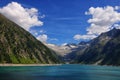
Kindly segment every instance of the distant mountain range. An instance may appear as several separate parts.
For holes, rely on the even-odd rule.
[[[73,43],[69,43],[64,45],[60,45],[60,46],[53,44],[45,44],[46,46],[50,48],[56,52],[60,59],[61,60],[65,62],[70,62],[75,59],[73,58],[76,58],[76,55],[77,51],[78,51],[84,48],[90,44],[87,42],[81,41],[83,42],[81,42],[78,44]]]
[[[73,50],[73,49],[77,48],[77,45],[76,44],[72,44],[60,45],[60,46],[53,44],[44,44],[55,51],[58,55],[63,57],[68,54],[72,52]]]
[[[58,57],[55,52],[47,47],[42,43],[39,41],[28,32],[26,31],[22,28],[13,22],[11,21],[1,14],[0,15],[0,63],[15,63],[20,64],[18,63],[25,64],[38,63],[45,64],[49,64],[60,63],[60,60],[58,60]]]

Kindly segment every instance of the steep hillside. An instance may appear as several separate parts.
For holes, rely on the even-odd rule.
[[[85,50],[81,52],[81,50],[77,52],[77,59],[76,57],[77,63],[89,64],[93,64],[108,65],[120,65],[120,31],[119,29],[115,29],[115,28],[110,31],[105,33],[103,33],[99,36],[96,38],[92,40],[91,41],[89,47],[88,47],[82,50]],[[78,55],[81,54],[83,55]]]
[[[60,62],[57,57],[55,53],[51,50],[45,46],[39,41],[29,33],[23,29],[13,22],[7,19],[7,18],[0,14],[0,63],[23,63],[27,64],[32,63],[43,63],[41,64],[50,63],[58,63]]]

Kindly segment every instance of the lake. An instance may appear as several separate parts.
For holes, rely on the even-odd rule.
[[[0,80],[120,80],[120,67],[104,66],[98,66],[88,65],[68,64],[69,65],[65,64],[67,65],[49,66],[20,66],[12,67],[14,66],[8,67],[9,66],[4,67],[0,67]]]

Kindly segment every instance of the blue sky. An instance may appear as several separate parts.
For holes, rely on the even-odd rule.
[[[47,43],[59,44],[58,45],[65,43],[79,43],[81,40],[88,40],[89,37],[87,37],[88,35],[92,35],[93,36],[92,38],[95,36],[97,36],[102,32],[100,32],[95,29],[93,29],[93,31],[95,30],[98,32],[94,33],[94,36],[93,35],[93,33],[91,33],[90,29],[94,28],[93,27],[89,28],[89,27],[94,25],[95,24],[95,26],[99,26],[101,25],[96,25],[98,22],[96,24],[95,21],[88,21],[89,19],[93,19],[93,16],[97,14],[92,13],[92,9],[93,11],[97,11],[97,9],[95,8],[99,7],[99,8],[104,10],[105,11],[111,7],[111,8],[115,9],[114,12],[117,12],[118,17],[120,12],[119,8],[120,4],[120,0],[0,0],[0,7],[2,8],[8,4],[12,2],[16,2],[22,6],[22,7],[27,8],[35,8],[39,11],[36,13],[38,13],[40,17],[39,18],[40,21],[44,23],[39,27],[39,26],[32,26],[28,31],[32,33],[35,37],[39,37],[38,39],[42,37],[44,40],[44,37],[48,38],[46,40]],[[118,19],[114,21],[113,22],[110,26],[114,24],[119,26],[119,19]],[[104,32],[108,30],[108,27],[105,28],[107,28]],[[83,37],[84,36],[84,38],[82,39],[81,36]],[[93,8],[93,9],[91,8],[92,6]],[[86,11],[86,15],[85,13]],[[107,22],[109,22],[108,20]],[[117,24],[115,24],[116,22]],[[104,26],[106,26],[105,24]],[[87,35],[86,37],[86,33]],[[110,7],[107,7],[108,6]],[[118,7],[115,7],[116,6]],[[116,9],[117,8],[119,9]]]

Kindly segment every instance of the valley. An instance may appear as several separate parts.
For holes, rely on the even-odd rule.
[[[114,65],[119,66],[120,64],[120,29],[118,29],[114,28],[107,32],[103,33],[97,37],[91,40],[87,41],[81,41],[81,42],[77,44],[73,43],[70,43],[63,45],[58,46],[54,44],[44,43],[43,43],[39,41],[33,36],[28,32],[23,29],[16,24],[5,17],[1,14],[0,15],[0,29],[1,27],[0,34],[0,44],[1,42],[0,49],[0,63],[6,63],[21,64],[19,63],[26,64],[32,64],[36,63],[45,64],[54,64],[59,63],[59,64],[63,63],[76,64],[87,64],[106,65]]]

